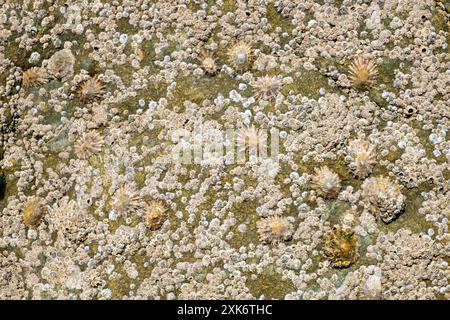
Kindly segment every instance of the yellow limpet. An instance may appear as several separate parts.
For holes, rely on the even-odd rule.
[[[349,68],[350,80],[353,87],[358,88],[370,87],[372,85],[378,74],[377,67],[373,60],[367,59],[367,60],[361,57],[356,57],[352,63]]]
[[[357,237],[354,232],[351,228],[342,228],[338,225],[334,225],[333,230],[326,234],[324,244],[324,251],[325,255],[329,258],[333,267],[340,268],[347,268],[357,260]]]
[[[30,227],[34,227],[38,225],[40,222],[45,212],[44,208],[36,197],[32,197],[26,202],[22,211],[22,217],[23,221],[26,225]]]

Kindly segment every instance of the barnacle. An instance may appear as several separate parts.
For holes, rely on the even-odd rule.
[[[48,76],[46,72],[43,68],[39,67],[33,67],[23,72],[22,81],[24,87],[29,87],[41,85],[46,84],[48,81]]]
[[[22,211],[22,217],[23,221],[27,226],[32,227],[36,226],[40,223],[41,219],[45,213],[45,209],[40,202],[37,197],[31,197],[24,205],[24,207]]]
[[[405,205],[405,196],[401,193],[400,186],[389,179],[384,177],[373,177],[365,180],[362,185],[362,196],[365,207],[374,215],[386,223],[393,221],[403,210]]]
[[[256,79],[252,85],[255,96],[260,99],[269,100],[276,97],[282,86],[282,80],[278,77],[274,76],[272,77],[268,76],[264,76]]]
[[[125,184],[117,190],[114,194],[111,206],[114,211],[121,214],[126,214],[136,212],[141,212],[143,205],[142,199],[141,197],[134,187],[128,184]]]
[[[78,92],[80,99],[86,102],[101,98],[103,94],[104,87],[104,83],[100,80],[99,79],[97,75],[89,79],[80,85]]]
[[[376,161],[375,147],[365,140],[356,139],[351,141],[350,140],[347,150],[350,159],[349,166],[355,176],[359,178],[364,178],[368,176],[372,171],[372,169]]]
[[[312,178],[312,184],[317,193],[322,196],[329,198],[336,197],[339,192],[340,188],[340,179],[338,175],[330,170],[328,167],[325,166],[320,168],[315,168],[315,174]]]
[[[92,131],[87,133],[83,133],[75,145],[75,151],[78,158],[85,159],[89,158],[92,155],[100,151],[103,145],[104,141],[102,137],[97,131]]]
[[[349,65],[350,80],[353,87],[358,88],[368,87],[372,85],[378,74],[377,67],[375,63],[371,59],[367,60],[361,57],[354,58],[354,60],[350,66]]]
[[[293,227],[287,218],[278,216],[271,216],[267,218],[263,218],[257,222],[257,230],[260,240],[265,243],[270,243],[280,241],[288,241],[292,238],[293,232]]]
[[[69,49],[64,49],[59,51],[58,51],[52,55],[48,61],[47,68],[48,72],[54,77],[59,80],[63,80],[71,76],[73,73],[75,62],[75,58],[72,53]]]
[[[338,268],[347,268],[357,260],[357,237],[352,229],[347,227],[342,228],[338,225],[335,225],[332,230],[325,235],[324,244],[323,250],[325,254],[330,260],[333,267]]]
[[[251,61],[252,57],[252,49],[250,45],[247,43],[242,41],[235,44],[229,49],[228,53],[228,57],[230,62],[235,68],[242,69],[248,65]]]
[[[144,215],[144,219],[146,224],[149,229],[153,231],[159,229],[162,225],[164,222],[166,218],[166,213],[167,209],[165,207],[161,202],[157,201],[153,201],[145,204]]]

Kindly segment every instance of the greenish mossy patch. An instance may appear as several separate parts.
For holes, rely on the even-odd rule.
[[[256,201],[246,201],[238,206],[235,204],[230,210],[230,212],[233,212],[236,220],[236,224],[230,228],[234,235],[232,239],[228,243],[234,248],[238,249],[242,246],[246,246],[252,243],[259,244],[259,240],[256,225],[260,218],[256,211],[257,205]],[[238,230],[238,226],[244,223],[247,227],[246,232],[242,233]]]
[[[117,272],[118,276],[114,278],[109,280],[107,283],[107,288],[111,289],[112,293],[112,299],[115,300],[121,299],[124,295],[127,295],[130,290],[130,286],[132,282],[121,264],[115,264],[115,272]]]
[[[257,275],[257,280],[252,280],[248,274],[247,278],[246,285],[254,296],[258,298],[262,295],[267,299],[283,299],[286,294],[290,292],[296,291],[296,289],[292,282],[288,280],[283,280],[281,274],[278,273],[273,266],[268,266],[263,269],[262,273]]]

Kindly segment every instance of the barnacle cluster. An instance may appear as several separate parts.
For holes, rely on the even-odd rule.
[[[351,227],[355,225],[356,224],[359,217],[359,215],[356,209],[352,208],[349,208],[343,212],[341,222],[342,220],[342,225]]]
[[[58,51],[51,56],[47,63],[47,70],[50,75],[59,80],[64,80],[72,76],[74,72],[75,58],[70,49],[65,49]]]
[[[48,207],[48,215],[46,215],[47,219],[50,223],[50,230],[57,233],[59,239],[67,240],[71,242],[79,243],[85,240],[90,232],[92,231],[89,222],[90,217],[86,211],[78,206],[75,200],[70,200],[67,196],[53,203],[54,204]]]
[[[362,185],[362,194],[364,206],[379,219],[386,223],[392,222],[396,217],[402,213],[405,206],[405,197],[402,193],[399,185],[391,180],[390,178],[382,177],[372,177],[365,180]]]

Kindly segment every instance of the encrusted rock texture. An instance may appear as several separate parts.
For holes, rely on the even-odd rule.
[[[449,239],[450,187],[450,3],[444,0],[170,0],[75,0],[70,2],[49,0],[0,0],[0,299],[446,299],[450,299]],[[213,142],[224,131],[234,129],[248,161],[229,161],[226,154],[216,157],[205,152],[201,161],[179,161],[173,155],[182,148],[193,149],[194,142],[179,135],[193,132],[201,124],[203,143]],[[279,142],[276,157],[250,158],[266,135],[272,133],[270,140]]]

